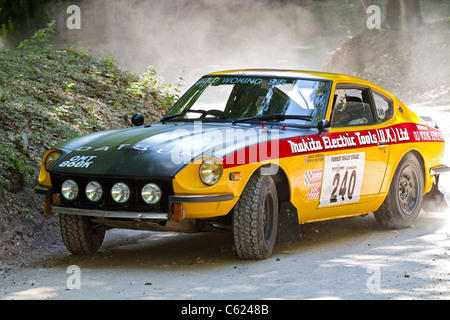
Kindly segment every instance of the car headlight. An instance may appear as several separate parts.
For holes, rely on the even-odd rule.
[[[45,162],[45,167],[48,172],[49,169],[61,155],[61,152],[57,151],[53,151],[46,157]]]
[[[221,177],[223,172],[223,168],[221,163],[218,159],[210,158],[209,158],[204,160],[200,166],[199,170],[199,174],[201,181],[205,184],[209,186],[211,186],[218,182]]]
[[[77,184],[74,180],[69,179],[69,180],[64,181],[61,187],[61,193],[65,199],[71,201],[77,198],[79,192],[79,188]]]
[[[86,196],[90,201],[95,202],[99,201],[101,199],[103,192],[101,185],[96,181],[91,181],[86,185],[86,189],[85,190]]]
[[[156,204],[161,198],[161,190],[158,186],[158,185],[151,183],[145,185],[142,189],[142,190],[141,194],[144,201],[149,204]]]
[[[114,185],[111,190],[111,195],[114,201],[118,203],[123,203],[127,202],[130,196],[130,190],[128,186],[124,183],[120,182],[115,184]]]

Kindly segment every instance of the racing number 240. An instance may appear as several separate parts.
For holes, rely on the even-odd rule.
[[[333,179],[333,184],[332,184],[334,188],[331,194],[330,199],[330,203],[337,202],[337,195],[341,196],[343,202],[347,194],[348,199],[352,199],[356,184],[356,170],[352,170],[349,178],[348,179],[349,174],[349,170],[346,170],[341,182],[341,176],[339,172],[336,173]],[[339,187],[339,192],[337,191]],[[348,185],[347,183],[348,180]]]

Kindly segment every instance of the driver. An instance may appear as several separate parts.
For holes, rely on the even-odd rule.
[[[334,124],[341,123],[348,115],[345,111],[347,104],[347,100],[346,91],[343,89],[336,89],[335,94],[335,101],[333,111],[332,120],[332,124]]]

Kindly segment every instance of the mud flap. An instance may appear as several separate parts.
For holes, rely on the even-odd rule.
[[[445,197],[443,193],[439,191],[438,186],[438,185],[433,183],[432,187],[428,193],[424,195],[422,206],[423,211],[434,212],[443,212],[447,210],[448,209],[448,205],[446,202]],[[436,182],[438,183],[438,175],[436,178]]]
[[[301,227],[298,221],[298,216],[297,209],[289,202],[281,202],[280,205],[278,220],[279,220],[277,238],[277,242],[292,243],[301,243]]]

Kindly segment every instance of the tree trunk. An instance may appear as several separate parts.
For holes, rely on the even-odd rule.
[[[407,31],[412,29],[422,23],[421,11],[420,4],[420,0],[387,0],[386,5],[386,16],[385,25],[390,28],[396,29],[400,29],[403,31]]]
[[[402,0],[401,2],[404,6],[403,10],[402,23],[402,27],[410,28],[411,27],[415,27],[421,24],[422,22],[420,0]]]

